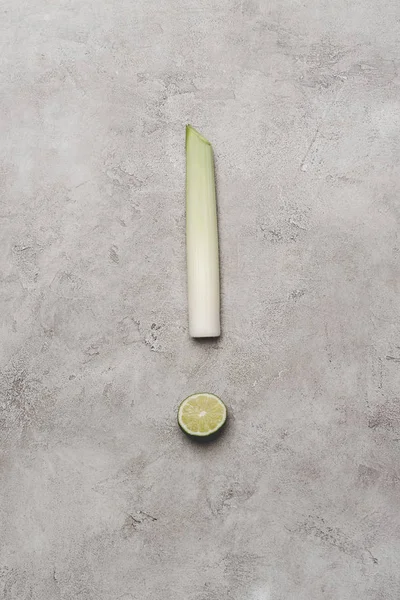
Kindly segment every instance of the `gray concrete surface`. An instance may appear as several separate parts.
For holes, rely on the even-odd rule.
[[[396,600],[400,599],[400,199],[400,8],[398,0],[274,0],[270,2],[215,0],[30,0],[3,0],[1,7],[1,332],[1,535],[0,598],[8,600]],[[216,154],[223,281],[223,338],[198,344],[187,337],[184,238],[184,125],[191,122],[212,141]],[[227,402],[232,417],[226,434],[214,445],[197,447],[182,436],[174,421],[179,400],[200,388],[215,392]]]

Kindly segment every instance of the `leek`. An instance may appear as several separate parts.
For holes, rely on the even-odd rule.
[[[187,124],[186,131],[186,230],[189,332],[190,336],[195,338],[210,337],[218,337],[220,333],[220,289],[218,235],[216,199],[213,152],[211,144],[191,126]]]

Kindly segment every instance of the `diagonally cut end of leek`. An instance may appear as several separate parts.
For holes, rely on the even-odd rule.
[[[218,235],[213,150],[210,142],[192,127],[187,124],[186,129],[186,231],[189,317],[189,332],[192,337],[218,337],[220,333],[220,292]]]
[[[201,141],[210,146],[211,146],[210,142],[195,129],[190,125],[188,123],[186,126],[186,145],[188,141],[188,137],[192,135],[197,136]]]

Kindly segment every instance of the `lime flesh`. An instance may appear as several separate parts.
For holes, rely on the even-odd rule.
[[[192,436],[203,437],[210,436],[222,428],[226,421],[227,415],[226,405],[219,398],[213,394],[207,393],[198,393],[190,396],[181,403],[178,410],[178,423],[185,433]]]

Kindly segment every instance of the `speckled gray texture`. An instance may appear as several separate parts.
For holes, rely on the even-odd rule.
[[[218,0],[4,0],[1,5],[1,133],[0,288],[1,528],[0,599],[7,600],[396,600],[400,598],[400,11],[399,0],[274,0],[270,2]],[[190,341],[187,330],[184,236],[184,126],[189,121],[212,141],[216,154],[222,267],[223,337],[214,343]],[[199,447],[186,439],[176,426],[176,407],[183,397],[202,388],[219,394],[229,406],[231,418],[227,433],[213,445]]]

